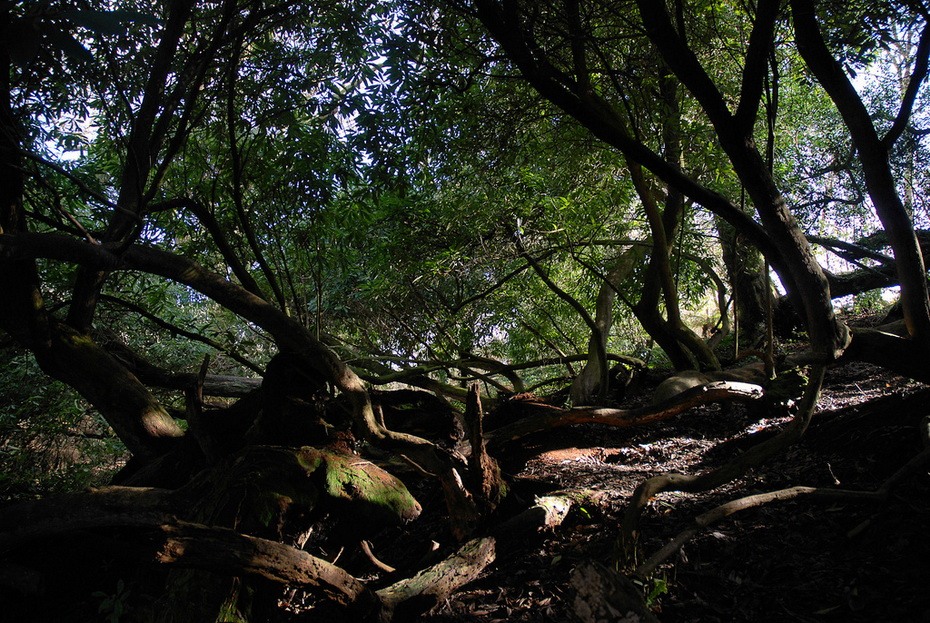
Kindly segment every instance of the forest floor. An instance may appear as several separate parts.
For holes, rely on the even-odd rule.
[[[690,541],[642,589],[662,622],[769,621],[930,622],[930,476],[925,468],[894,491],[887,502],[824,503],[801,498],[743,511],[713,526]],[[545,438],[548,446],[525,444],[519,453],[527,460],[504,465],[518,481],[517,490],[594,489],[608,493],[605,507],[574,513],[563,526],[536,539],[512,545],[480,579],[466,587],[424,619],[436,623],[452,621],[570,621],[573,597],[568,577],[581,561],[596,560],[610,567],[630,568],[631,557],[617,546],[620,521],[628,495],[647,477],[664,472],[696,473],[722,464],[785,423],[786,419],[759,419],[752,404],[702,406],[659,424],[624,431],[585,426]],[[636,556],[644,559],[689,525],[694,516],[737,497],[799,485],[872,491],[922,449],[917,425],[930,411],[930,388],[864,364],[851,363],[829,369],[824,391],[810,429],[798,445],[727,486],[702,494],[664,493],[652,501],[644,513]]]
[[[513,487],[500,513],[518,512],[532,503],[533,496],[561,490],[595,490],[603,494],[598,504],[575,509],[557,529],[498,543],[498,558],[480,577],[420,619],[429,623],[563,622],[572,620],[574,593],[569,584],[572,571],[589,560],[627,572],[690,525],[694,517],[725,502],[753,494],[800,486],[873,491],[922,450],[919,423],[930,414],[930,387],[865,364],[849,363],[829,368],[814,420],[800,442],[745,476],[713,491],[699,494],[662,493],[647,505],[640,523],[640,538],[633,552],[619,545],[621,518],[632,491],[648,477],[665,472],[697,473],[717,467],[784,427],[789,417],[772,417],[755,403],[714,404],[693,408],[664,422],[626,429],[582,425],[521,440],[497,454]],[[804,497],[738,512],[697,535],[640,587],[661,622],[930,622],[930,474],[926,467],[907,479],[884,502],[820,502]],[[425,509],[422,517],[408,526],[387,531],[371,541],[377,556],[400,570],[395,575],[376,571],[369,560],[349,545],[339,564],[376,589],[416,572],[435,538],[443,547],[432,556],[446,555],[455,544],[449,536],[442,497],[431,479],[408,482]],[[322,620],[311,598],[290,591],[274,619],[278,623],[307,623]],[[660,378],[654,374],[628,406],[645,402]],[[84,596],[73,612],[95,612],[100,598]],[[0,621],[7,614],[0,598]],[[332,558],[336,552],[310,552]]]

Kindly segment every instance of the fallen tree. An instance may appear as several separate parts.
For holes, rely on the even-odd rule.
[[[524,417],[489,431],[487,435],[489,446],[494,449],[529,435],[578,424],[597,424],[614,427],[640,426],[670,418],[698,405],[729,400],[757,400],[763,396],[763,389],[758,385],[739,382],[715,381],[709,383],[693,386],[656,404],[632,409],[589,407],[578,407],[565,410],[551,407],[547,405],[528,403],[524,409]]]

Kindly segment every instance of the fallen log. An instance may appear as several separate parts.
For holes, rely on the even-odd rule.
[[[572,508],[585,506],[602,507],[607,497],[606,492],[587,489],[581,490],[556,491],[544,496],[536,497],[532,506],[497,526],[492,532],[501,540],[502,544],[512,539],[518,539],[523,536],[545,530],[553,530],[558,527],[564,522]]]
[[[486,537],[467,542],[457,552],[439,563],[421,571],[411,578],[400,581],[376,592],[382,606],[381,621],[408,620],[433,608],[461,587],[477,578],[484,569],[496,559],[496,542],[494,538]]]
[[[152,527],[162,537],[153,558],[159,563],[201,569],[233,575],[256,575],[279,584],[311,589],[352,610],[360,619],[379,608],[379,600],[366,585],[339,567],[297,548],[278,542],[241,534],[231,529],[206,526],[182,521]]]

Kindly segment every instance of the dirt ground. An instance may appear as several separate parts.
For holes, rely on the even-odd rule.
[[[617,546],[620,521],[627,497],[646,476],[669,471],[692,473],[720,465],[785,423],[785,419],[763,419],[752,405],[714,405],[693,409],[669,421],[639,429],[614,431],[587,426],[558,435],[558,447],[525,446],[510,452],[528,460],[509,461],[518,495],[561,489],[592,488],[608,493],[605,507],[577,512],[558,530],[523,543],[512,544],[483,575],[424,619],[435,623],[453,621],[568,621],[574,597],[569,586],[570,573],[581,561],[590,560],[627,570],[671,539],[697,515],[733,498],[799,485],[872,491],[922,448],[917,425],[930,411],[930,388],[857,362],[830,369],[814,422],[800,444],[728,486],[703,494],[664,493],[652,501],[642,517],[640,542],[634,553]],[[896,489],[888,502],[823,503],[804,499],[775,503],[736,514],[692,539],[642,587],[655,614],[665,623],[730,621],[877,622],[930,621],[930,476],[925,468]]]

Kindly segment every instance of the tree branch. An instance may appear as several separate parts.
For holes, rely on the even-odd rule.
[[[826,91],[842,117],[859,155],[869,194],[879,219],[887,233],[895,256],[900,280],[902,308],[910,335],[926,348],[930,342],[930,301],[924,261],[918,245],[912,221],[900,198],[890,167],[888,146],[880,139],[866,107],[840,65],[826,46],[816,16],[813,0],[791,0],[791,4],[798,50],[813,74]]]
[[[262,367],[255,364],[216,341],[206,336],[186,330],[163,319],[143,308],[131,302],[108,295],[102,295],[101,300],[114,304],[129,310],[147,319],[159,327],[166,330],[175,335],[181,336],[193,341],[201,342],[228,356],[245,367],[261,375],[265,372]]]
[[[907,126],[912,114],[914,105],[920,88],[928,73],[928,57],[930,57],[930,20],[927,20],[924,25],[915,54],[916,58],[913,71],[907,86],[897,115],[893,124],[881,141],[889,151],[903,133]]]
[[[490,448],[499,448],[508,443],[532,434],[578,424],[597,424],[620,428],[642,425],[671,418],[694,406],[727,399],[755,400],[762,396],[763,392],[760,386],[748,383],[724,381],[716,381],[689,389],[661,403],[633,409],[582,407],[564,410],[546,405],[545,411],[485,433]]]
[[[210,234],[227,264],[245,288],[257,296],[265,298],[263,291],[243,264],[214,216],[206,207],[195,199],[181,197],[151,205],[147,208],[149,212],[159,212],[177,209],[185,209],[191,212],[207,230]]]
[[[459,478],[456,472],[456,460],[447,452],[423,438],[389,430],[377,421],[368,392],[362,379],[339,358],[336,353],[319,340],[298,321],[263,299],[188,259],[155,248],[136,245],[126,248],[120,257],[113,255],[105,245],[94,246],[62,236],[22,232],[17,234],[0,234],[0,253],[14,251],[33,256],[41,252],[55,258],[82,263],[95,267],[105,265],[112,269],[134,269],[161,276],[186,285],[217,302],[234,313],[264,329],[273,336],[280,349],[293,353],[303,364],[346,394],[352,406],[354,422],[364,437],[376,445],[389,449],[397,449],[411,456],[432,473],[441,475],[450,509],[463,509],[471,505],[464,492],[455,486]]]
[[[601,374],[600,381],[598,401],[603,403],[608,389],[608,370],[606,364],[606,352],[601,329],[583,306],[574,298],[555,284],[535,259],[524,248],[522,242],[518,238],[518,246],[522,256],[527,260],[533,269],[551,291],[555,293],[559,298],[567,303],[576,311],[592,333],[592,341],[596,348],[596,354],[599,361]]]
[[[759,0],[756,9],[756,17],[750,37],[743,70],[740,98],[735,116],[736,122],[744,135],[751,136],[762,98],[765,79],[768,69],[768,60],[772,45],[776,20],[781,2],[777,0]]]

